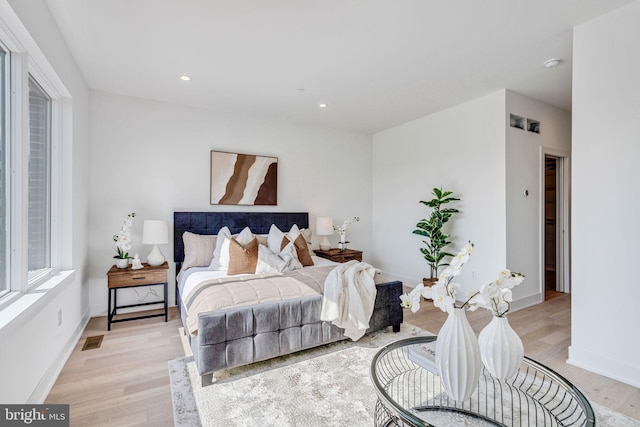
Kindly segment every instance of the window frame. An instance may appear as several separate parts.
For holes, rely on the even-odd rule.
[[[12,10],[5,13],[4,1],[0,3],[0,39],[9,59],[8,116],[7,125],[9,137],[7,157],[8,161],[8,192],[9,206],[7,210],[8,234],[8,289],[0,292],[0,310],[5,306],[3,302],[11,300],[11,295],[30,292],[44,283],[63,269],[62,262],[67,262],[71,267],[70,256],[63,256],[61,248],[70,249],[71,244],[62,242],[62,226],[69,227],[71,223],[62,221],[62,212],[70,201],[63,201],[64,187],[71,185],[70,173],[61,171],[62,158],[70,160],[70,154],[65,154],[70,148],[72,127],[70,119],[72,97],[52,67]],[[33,277],[29,277],[28,264],[28,182],[29,130],[29,79],[30,75],[50,98],[50,204],[50,267],[39,270]]]
[[[3,204],[9,208],[11,205],[11,138],[10,132],[11,108],[11,50],[0,39],[0,47],[5,53],[3,68],[1,76],[3,80],[0,84],[2,84],[5,94],[4,98],[0,100],[4,104],[2,110],[5,116],[0,119],[5,123],[2,129],[3,134],[1,138],[3,144],[4,154],[3,176],[4,184],[4,197]],[[4,217],[4,223],[0,225],[6,231],[4,246],[5,244],[4,263],[6,266],[5,270],[0,273],[5,284],[0,290],[0,300],[11,292],[11,226],[10,222],[11,216],[10,211],[6,211]]]

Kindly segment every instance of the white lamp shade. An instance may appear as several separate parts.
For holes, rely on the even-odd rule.
[[[168,224],[166,220],[145,220],[143,227],[142,244],[166,244],[170,241],[168,239],[169,235],[168,228]]]
[[[142,242],[144,244],[150,244],[154,245],[152,250],[147,259],[147,263],[151,266],[158,266],[164,263],[165,259],[158,246],[159,245],[168,243],[169,234],[168,229],[168,224],[166,220],[144,220]]]
[[[328,235],[334,234],[333,221],[331,217],[318,217],[316,220],[316,234],[323,237],[319,245],[321,250],[326,250],[330,249],[330,243],[327,238]]]
[[[318,217],[316,220],[316,234],[320,236],[326,236],[334,234],[333,221],[331,217]]]

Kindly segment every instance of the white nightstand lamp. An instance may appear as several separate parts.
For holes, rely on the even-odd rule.
[[[147,259],[147,263],[151,266],[158,266],[164,264],[165,258],[160,250],[158,245],[168,243],[168,238],[169,234],[167,221],[163,220],[145,220],[143,227],[142,244],[150,244],[154,245],[152,250]]]
[[[334,234],[333,221],[331,217],[318,217],[316,220],[316,234],[323,237],[320,243],[320,250],[327,250],[331,248],[330,243],[327,236]]]

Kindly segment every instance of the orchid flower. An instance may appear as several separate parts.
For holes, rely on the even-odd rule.
[[[129,258],[128,252],[131,248],[130,228],[131,228],[133,221],[134,216],[135,218],[135,213],[130,213],[125,219],[121,228],[119,234],[113,236],[113,239],[116,244],[116,249],[117,255],[113,258]]]
[[[492,311],[494,315],[500,317],[505,315],[509,310],[513,298],[512,289],[524,280],[524,275],[505,269],[500,271],[496,279],[483,284],[479,290],[468,293],[466,301],[461,304],[457,303],[456,296],[460,284],[452,280],[460,274],[464,265],[469,259],[474,249],[473,243],[468,242],[452,259],[449,264],[440,275],[436,284],[430,287],[426,287],[421,283],[408,294],[400,296],[402,308],[410,308],[415,314],[420,308],[420,296],[432,300],[434,305],[445,312],[450,312],[455,308],[468,308],[473,311],[480,307],[485,308]]]

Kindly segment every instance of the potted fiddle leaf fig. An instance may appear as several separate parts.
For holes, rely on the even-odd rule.
[[[419,249],[430,268],[430,277],[422,279],[425,285],[432,285],[437,281],[439,268],[449,265],[447,258],[455,256],[445,250],[446,246],[450,244],[449,236],[442,231],[443,227],[451,218],[454,214],[459,213],[458,209],[442,206],[461,199],[450,196],[454,193],[450,191],[442,191],[442,189],[434,188],[432,192],[434,196],[431,200],[419,202],[431,209],[431,213],[428,219],[423,219],[416,224],[416,229],[412,232],[425,238],[423,242],[425,246]]]

